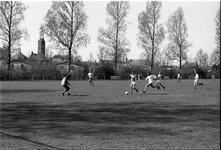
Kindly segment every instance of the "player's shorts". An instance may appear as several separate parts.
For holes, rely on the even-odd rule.
[[[70,88],[67,84],[63,86],[66,90],[69,90]]]
[[[197,85],[199,80],[197,79],[194,80],[194,85]]]
[[[132,81],[131,84],[131,86],[135,86],[136,84],[136,82]]]

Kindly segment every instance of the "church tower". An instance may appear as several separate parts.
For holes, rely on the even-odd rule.
[[[41,54],[45,56],[45,46],[44,33],[42,32],[41,31],[40,36],[38,42],[38,54]]]

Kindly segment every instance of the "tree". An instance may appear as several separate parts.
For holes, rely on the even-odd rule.
[[[138,23],[139,21],[138,27],[139,31],[138,36],[139,42],[138,40],[138,45],[145,50],[146,57],[147,59],[149,58],[150,65],[151,67],[151,72],[153,69],[153,67],[156,56],[160,49],[159,47],[162,42],[164,39],[164,30],[163,25],[158,22],[160,18],[160,13],[162,6],[162,2],[158,1],[153,1],[149,2],[149,0],[146,4],[146,10],[141,12],[138,17]]]
[[[24,19],[24,12],[27,8],[23,3],[16,1],[0,1],[0,39],[3,44],[6,45],[8,53],[7,61],[8,67],[8,73],[10,70],[11,56],[14,49],[19,46],[20,40],[23,38],[27,39],[29,37],[28,33],[26,29],[19,26],[20,24]]]
[[[215,20],[216,30],[215,40],[216,44],[217,45],[215,50],[214,51],[212,55],[216,55],[217,56],[213,56],[217,58],[217,62],[220,62],[220,8],[217,12],[216,16],[214,20]]]
[[[107,4],[106,11],[107,9],[107,15],[109,15],[109,18],[107,18],[106,22],[108,26],[109,27],[105,30],[104,28],[100,27],[98,31],[98,42],[100,42],[107,56],[111,57],[113,59],[114,57],[115,67],[116,69],[117,67],[118,60],[120,60],[122,56],[123,56],[130,51],[130,44],[125,35],[126,35],[127,24],[126,23],[126,19],[130,6],[128,1],[111,1],[111,2]]]
[[[170,15],[170,16],[166,23],[168,33],[170,34],[168,36],[169,42],[166,49],[167,52],[166,53],[168,57],[172,60],[176,60],[179,61],[179,67],[181,71],[182,61],[183,61],[187,60],[187,56],[188,48],[192,46],[192,44],[187,40],[188,36],[188,30],[184,16],[184,13],[182,7],[180,7],[173,13],[175,14]]]
[[[106,55],[105,48],[101,46],[99,46],[99,50],[97,54],[98,59],[101,61],[103,61],[107,59],[106,57],[108,57]]]
[[[94,56],[92,52],[90,52],[88,56],[88,60],[89,62],[93,62],[95,60]]]
[[[84,5],[82,1],[53,1],[51,7],[44,18],[45,24],[43,24],[42,29],[42,30],[46,35],[49,39],[51,41],[55,42],[57,47],[65,48],[68,52],[69,58],[69,67],[68,71],[70,72],[70,68],[72,60],[72,51],[75,50],[79,49],[80,47],[85,46],[88,44],[90,39],[87,33],[86,34],[87,22],[88,17],[86,14],[84,9]]]
[[[201,50],[197,51],[196,55],[195,60],[197,63],[199,67],[206,67],[208,64],[208,53],[204,52],[203,53],[203,49],[199,49]]]
[[[0,47],[0,60],[5,60],[3,61],[8,62],[8,50],[6,45],[3,45],[3,47]]]
[[[216,48],[211,52],[210,57],[210,62],[212,65],[215,64],[220,64],[220,51],[216,50],[218,49]]]

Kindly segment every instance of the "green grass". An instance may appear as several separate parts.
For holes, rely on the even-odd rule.
[[[94,80],[95,86],[90,86],[87,81],[70,81],[71,85],[70,96],[62,96],[63,89],[60,85],[60,81],[8,82],[1,82],[1,108],[0,112],[1,116],[1,148],[24,149],[125,149],[140,149],[144,148],[149,149],[220,149],[220,80],[216,79],[214,83],[210,80],[200,80],[205,86],[198,86],[196,91],[193,86],[193,80],[182,80],[181,84],[173,80],[164,80],[162,84],[166,86],[166,90],[161,89],[157,90],[149,87],[145,94],[137,93],[125,95],[125,91],[129,91],[129,87],[130,81],[108,81]],[[143,90],[147,81],[143,80],[137,83],[137,87],[139,91]]]

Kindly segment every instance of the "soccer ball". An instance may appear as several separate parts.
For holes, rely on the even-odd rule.
[[[125,94],[126,96],[128,93],[128,91],[126,91]]]

